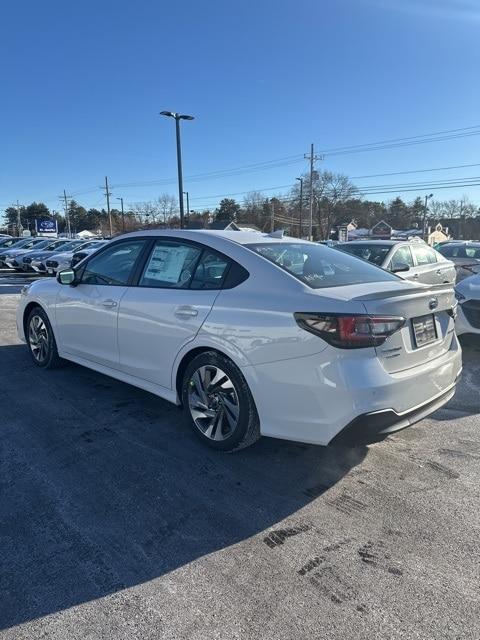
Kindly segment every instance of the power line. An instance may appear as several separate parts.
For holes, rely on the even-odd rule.
[[[325,149],[321,153],[328,156],[342,155],[370,151],[377,151],[419,144],[425,144],[480,135],[480,124],[474,126],[445,130],[432,133],[406,137],[389,139],[361,144]],[[288,166],[304,162],[304,154],[297,154],[275,159],[249,164],[227,169],[194,174],[186,177],[190,182],[225,178]],[[177,178],[167,178],[147,181],[123,183],[114,184],[113,188],[130,188],[174,184]],[[354,176],[353,179],[361,179],[369,177],[380,177],[384,175],[397,175],[427,171],[434,171],[438,169],[423,169],[418,171],[393,172],[389,174],[372,174],[368,176]],[[72,192],[72,197],[96,192],[98,187]],[[452,167],[438,168],[442,170],[471,166],[480,166],[480,165],[459,165]],[[43,202],[54,202],[53,198]]]
[[[362,175],[358,176],[351,176],[350,179],[360,179],[376,177],[384,177],[397,175],[416,174],[414,173],[433,172],[438,171],[451,170],[459,168],[467,168],[480,166],[480,163],[476,163],[474,164],[466,164],[449,166],[441,167],[420,169],[412,170],[408,170],[396,172],[392,172],[375,174]]]
[[[437,189],[460,188],[470,186],[480,186],[480,176],[476,176],[469,178],[465,177],[452,180],[442,180],[438,181],[380,185],[372,185],[360,188],[357,192],[357,196],[368,195],[379,195],[388,193],[418,191],[426,189],[436,190]],[[279,196],[275,198],[282,202],[298,201],[298,196]],[[210,208],[216,206],[218,200],[210,202],[205,202],[201,204],[196,204],[197,208]]]
[[[365,151],[382,150],[420,144],[424,144],[480,135],[480,124],[469,127],[442,131],[429,134],[424,134],[402,138],[397,138],[380,141],[321,150],[321,155],[341,155],[357,153]],[[187,177],[189,181],[196,181],[240,175],[244,173],[253,173],[265,170],[299,163],[305,158],[301,155],[291,155],[283,158],[246,165],[229,169],[196,174]],[[176,179],[168,178],[169,179],[124,183],[120,183],[112,186],[124,188],[128,187],[165,185],[174,183]]]

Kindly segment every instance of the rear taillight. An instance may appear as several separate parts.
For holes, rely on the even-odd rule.
[[[305,313],[298,312],[294,314],[297,324],[302,328],[320,337],[333,346],[341,348],[357,348],[372,347],[380,345],[391,335],[405,325],[405,318],[392,316],[348,315],[333,314]]]

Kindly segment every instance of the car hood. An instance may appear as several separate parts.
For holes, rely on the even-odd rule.
[[[53,251],[41,251],[37,252],[32,252],[31,257],[35,260],[40,259],[40,260],[53,254]]]
[[[19,250],[15,250],[5,251],[3,254],[1,250],[0,249],[0,254],[6,256],[7,258],[20,256],[21,255],[28,253],[32,249],[25,250],[17,249]]]
[[[476,274],[468,277],[464,279],[455,286],[456,290],[460,293],[466,297],[470,299],[480,299],[480,274]]]
[[[30,250],[28,249],[24,250],[26,251],[22,251],[19,249],[5,249],[5,251],[0,250],[0,256],[6,256],[8,259],[9,257],[18,255],[21,253],[28,253],[26,252]]]
[[[54,253],[51,257],[51,259],[58,260],[62,260],[70,258],[74,255],[74,254],[73,250],[72,252],[68,252]]]

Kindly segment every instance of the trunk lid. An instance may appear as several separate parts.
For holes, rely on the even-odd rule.
[[[404,289],[385,287],[380,283],[376,292],[364,293],[352,299],[362,303],[367,313],[378,316],[400,316],[406,319],[405,325],[390,337],[381,345],[375,348],[377,355],[386,370],[390,373],[400,372],[436,358],[447,352],[450,347],[454,332],[453,308],[456,304],[453,287],[449,286],[426,287],[422,286],[410,286]]]

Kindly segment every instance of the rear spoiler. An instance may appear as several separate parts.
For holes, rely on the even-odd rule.
[[[358,301],[365,301],[398,297],[414,297],[419,294],[436,296],[443,293],[454,296],[454,290],[452,285],[438,284],[440,285],[418,285],[401,290],[379,291],[364,296],[360,296],[352,299]]]

